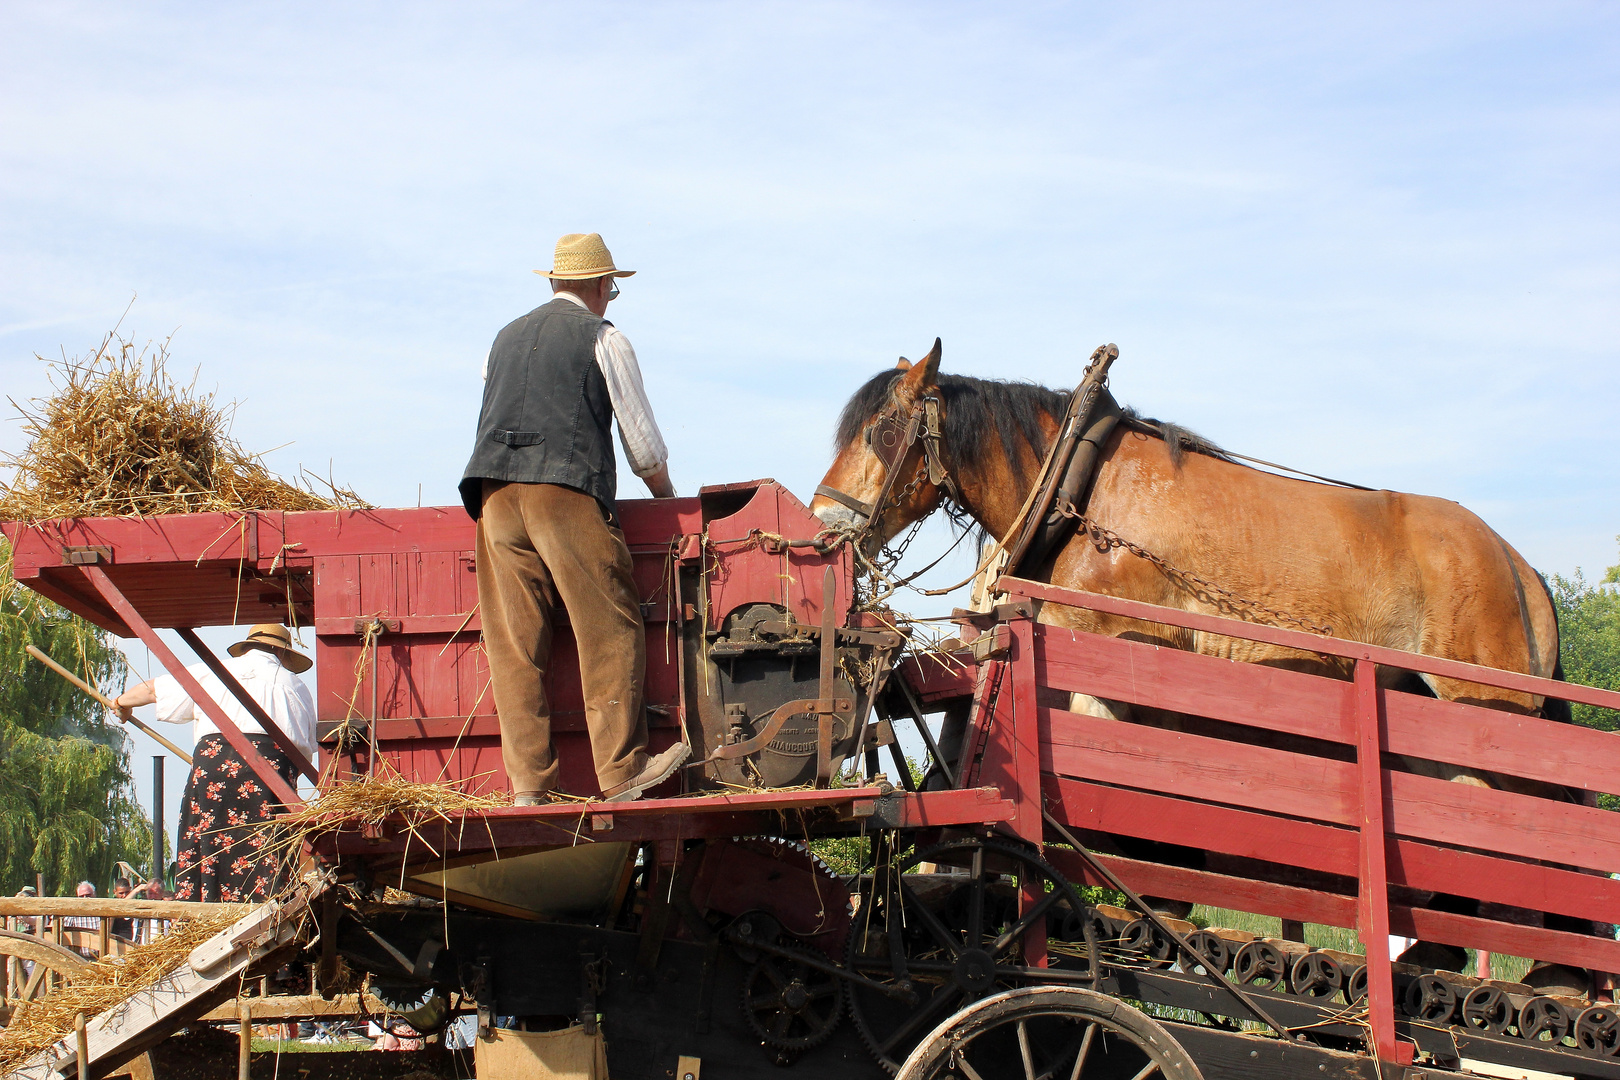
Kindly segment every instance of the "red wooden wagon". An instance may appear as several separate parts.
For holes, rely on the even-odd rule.
[[[1429,1075],[1479,1061],[1564,1075],[1620,1077],[1620,1023],[1604,1001],[1390,964],[1388,933],[1604,971],[1620,971],[1620,942],[1557,926],[1620,916],[1620,818],[1593,807],[1429,779],[1400,770],[1395,754],[1598,792],[1620,788],[1620,746],[1607,734],[1377,688],[1379,664],[1617,708],[1620,695],[1289,631],[1004,579],[1005,605],[959,616],[962,645],[948,656],[905,654],[893,615],[858,610],[849,550],[819,541],[820,525],[785,488],[759,481],[704,489],[697,498],[621,503],[648,632],[647,696],[655,748],[685,737],[701,765],[639,803],[568,801],[339,832],[316,843],[328,880],[304,946],[319,984],[334,990],[341,959],[426,1028],[460,1008],[602,1029],[616,1079],[738,1075],[773,1063],[803,1074],[1054,1078]],[[456,508],[218,515],[7,524],[17,579],[113,632],[142,638],[172,672],[184,670],[154,631],[173,627],[208,661],[195,627],[281,620],[315,633],[324,784],[381,771],[482,791],[504,791],[497,724],[479,645],[470,520]],[[1355,678],[1338,681],[1049,627],[1037,619],[1041,604],[1066,604],[1345,658]],[[1364,956],[1190,925],[1083,889],[1100,887],[1358,930]],[[572,645],[559,632],[551,693],[565,789],[595,794]],[[91,1028],[101,1074],[228,992],[212,985],[137,1030],[103,1016]],[[1201,718],[1178,731],[1069,712],[1072,693]],[[894,740],[916,723],[937,769],[919,792]],[[947,708],[966,718],[965,736],[945,761],[924,715]],[[823,840],[860,855],[858,872],[835,873],[811,852]],[[1256,745],[1256,731],[1289,737],[1287,750]],[[40,1061],[34,1076],[72,1068],[63,1058]],[[217,707],[215,723],[257,761]]]

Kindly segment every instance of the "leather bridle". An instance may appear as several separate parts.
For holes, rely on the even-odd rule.
[[[885,466],[886,474],[883,485],[873,502],[867,503],[845,492],[825,484],[818,485],[816,492],[848,508],[864,519],[849,538],[860,539],[873,529],[891,499],[895,484],[913,447],[921,442],[922,454],[917,474],[900,497],[907,495],[926,477],[930,483],[942,488],[953,501],[960,502],[959,493],[943,459],[940,401],[930,394],[918,401],[903,420],[898,403],[893,405],[867,428],[865,438],[872,451]]]

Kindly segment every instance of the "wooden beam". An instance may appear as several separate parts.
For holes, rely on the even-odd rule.
[[[1247,663],[1052,626],[1043,626],[1035,644],[1041,686],[1352,746],[1356,743],[1352,685],[1336,678]],[[1620,747],[1609,733],[1520,714],[1383,689],[1388,752],[1553,784],[1603,792],[1616,783],[1620,768]]]
[[[224,711],[223,707],[208,694],[141,615],[116,587],[103,569],[96,565],[79,566],[81,572],[143,642],[191,699],[195,707],[201,710],[254,774],[285,807],[290,809],[303,805],[296,790],[262,757]]]
[[[1358,894],[1356,928],[1364,948],[1368,974],[1367,1010],[1376,1054],[1380,1061],[1397,1062],[1397,1043],[1394,1025],[1396,1010],[1389,943],[1389,907],[1382,762],[1383,742],[1381,702],[1376,680],[1376,667],[1371,661],[1358,661],[1354,674],[1358,737],[1357,754],[1359,852]]]
[[[1357,766],[1353,763],[1044,708],[1043,770],[1060,775],[1164,791],[1171,794],[1341,825],[1357,825]],[[1596,808],[1385,769],[1385,816],[1389,833],[1603,871],[1620,864],[1620,817]]]
[[[1055,776],[1043,775],[1043,786],[1052,812],[1069,827],[1179,844],[1191,837],[1210,851],[1352,878],[1358,873],[1358,838],[1350,829]],[[1390,882],[1428,891],[1448,892],[1508,906],[1609,922],[1620,909],[1620,880],[1397,838],[1388,847]]]
[[[141,900],[109,898],[49,897],[0,897],[0,916],[95,916],[115,918],[156,918],[169,919],[206,917],[213,914],[238,911],[244,914],[254,905],[242,904]]]
[[[1358,642],[1279,628],[1064,588],[1005,576],[998,580],[995,589],[1015,595],[1162,624],[1356,660],[1367,660],[1385,666],[1466,681],[1620,711],[1620,693]]]
[[[367,994],[362,1002],[359,994],[343,994],[328,1002],[317,995],[297,995],[258,997],[252,998],[252,1015],[255,1022],[266,1023],[294,1020],[383,1014],[388,1008],[375,996]],[[220,1005],[199,1017],[199,1021],[228,1023],[238,1020],[237,1004],[233,1001]]]

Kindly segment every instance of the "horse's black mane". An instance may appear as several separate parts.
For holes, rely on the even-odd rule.
[[[975,460],[982,454],[984,439],[995,432],[1020,484],[1033,481],[1024,475],[1018,451],[1020,441],[1031,447],[1038,460],[1049,450],[1040,427],[1042,415],[1060,419],[1066,410],[1072,391],[1060,391],[1023,381],[992,380],[953,375],[939,375],[938,386],[944,409],[944,441],[947,453],[959,460]],[[888,406],[894,382],[904,373],[897,369],[876,374],[855,392],[840,415],[834,445],[835,453],[860,435],[865,423]],[[1123,407],[1127,423],[1165,438],[1172,462],[1179,468],[1184,453],[1190,451],[1230,461],[1228,455],[1214,444],[1183,427],[1140,416],[1134,409]]]

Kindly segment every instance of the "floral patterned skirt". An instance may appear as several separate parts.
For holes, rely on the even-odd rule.
[[[265,853],[274,843],[270,829],[254,827],[284,809],[219,733],[202,737],[193,753],[193,766],[183,799],[177,859],[175,899],[208,902],[246,902],[268,900],[283,882],[276,856]],[[296,774],[292,763],[268,736],[248,735],[253,747],[291,784]]]

